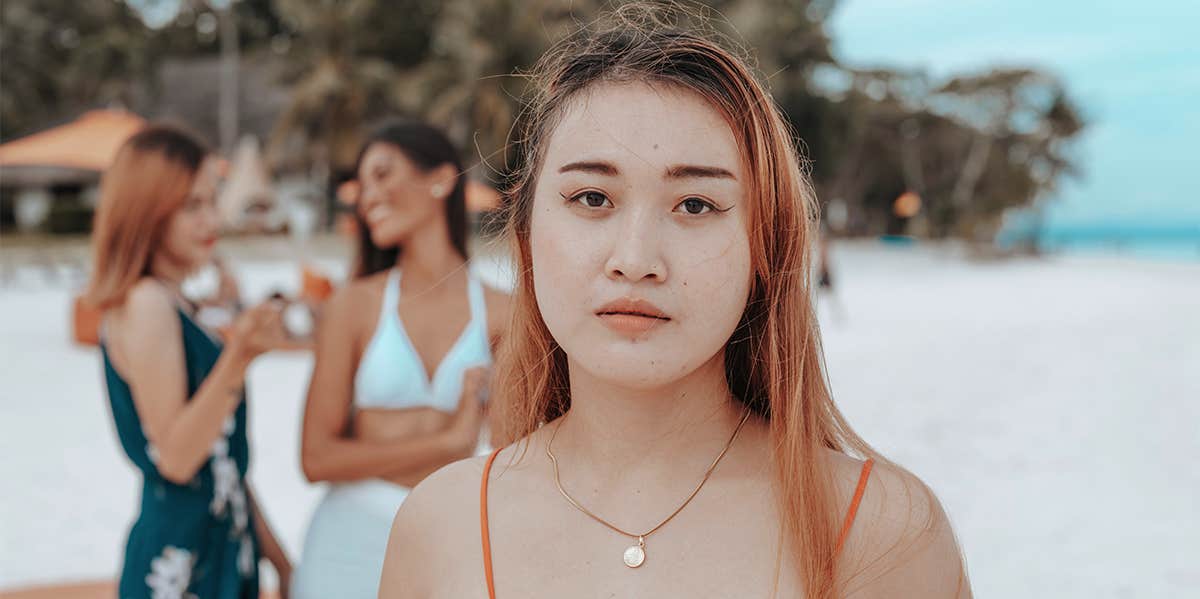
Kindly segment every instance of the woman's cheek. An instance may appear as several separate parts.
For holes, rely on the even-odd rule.
[[[745,309],[749,288],[749,276],[750,264],[748,243],[743,239],[725,238],[710,240],[705,249],[692,253],[693,258],[680,262],[686,266],[681,273],[680,291],[684,294],[689,312],[703,322],[717,330],[732,332]]]

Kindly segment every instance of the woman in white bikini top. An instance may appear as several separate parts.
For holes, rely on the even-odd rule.
[[[494,343],[506,318],[499,317],[507,308],[507,295],[487,289],[470,271],[467,260],[465,182],[457,152],[441,132],[420,123],[400,123],[384,127],[367,140],[357,162],[360,249],[353,281],[328,300],[317,335],[317,356],[306,405],[302,439],[302,466],[309,481],[330,483],[328,492],[314,511],[293,583],[294,597],[376,598],[390,524],[410,488],[439,467],[477,452],[484,421],[482,402]]]

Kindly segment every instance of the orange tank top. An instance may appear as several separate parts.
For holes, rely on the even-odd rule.
[[[481,537],[486,585],[489,599],[496,599],[494,587],[492,557],[488,520],[488,484],[490,472],[494,461],[502,449],[497,449],[491,454],[486,462],[482,476],[480,501],[481,511]],[[873,460],[869,459],[863,464],[857,486],[843,523],[835,551],[839,554],[850,532],[867,485],[868,479],[873,466]]]

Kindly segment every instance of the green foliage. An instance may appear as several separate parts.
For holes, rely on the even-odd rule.
[[[27,133],[87,106],[117,102],[131,104],[138,90],[138,82],[149,76],[150,37],[132,12],[123,4],[111,2],[79,2],[47,0],[6,0],[0,4],[0,133],[6,139]]]
[[[905,190],[920,194],[925,208],[908,226],[933,236],[984,236],[1008,207],[1030,205],[1051,193],[1062,177],[1079,173],[1070,145],[1086,125],[1062,83],[1044,72],[1019,68],[964,74],[937,82],[918,72],[852,69],[836,62],[824,21],[836,7],[836,0],[710,0],[704,4],[728,37],[752,45],[749,54],[795,128],[822,200],[838,200],[848,208],[847,234],[873,234],[906,226],[892,215],[891,202]],[[506,141],[528,83],[521,75],[552,42],[614,3],[596,0],[240,0],[233,9],[242,56],[274,57],[289,97],[268,141],[268,159],[278,171],[336,172],[350,167],[365,127],[383,116],[406,115],[426,119],[445,128],[486,176],[505,165]],[[93,106],[117,102],[135,108],[153,106],[156,67],[163,58],[211,55],[218,52],[212,10],[201,0],[183,0],[177,17],[159,29],[148,29],[129,6],[139,1],[6,0],[0,4],[0,136],[7,139]]]

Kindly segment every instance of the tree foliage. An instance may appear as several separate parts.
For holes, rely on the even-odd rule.
[[[824,22],[836,8],[836,0],[709,0],[703,7],[730,38],[752,46],[749,54],[795,128],[822,200],[840,202],[846,209],[848,234],[867,234],[911,228],[926,235],[972,237],[990,234],[1004,209],[1035,203],[1052,193],[1062,177],[1079,173],[1070,144],[1086,125],[1064,85],[1050,74],[1024,67],[960,74],[940,82],[918,71],[856,69],[837,62]],[[554,40],[593,17],[610,2],[594,0],[241,0],[232,6],[243,56],[267,56],[278,61],[289,100],[276,119],[268,144],[268,158],[277,170],[328,173],[349,168],[366,127],[380,117],[402,115],[426,119],[445,128],[486,177],[505,163],[506,141],[528,82],[521,75]],[[78,3],[67,0],[5,0],[0,25],[0,136],[11,138],[89,107],[117,102],[139,110],[154,104],[158,60],[216,54],[212,8],[203,0],[134,0]],[[906,224],[892,214],[892,201],[906,190],[919,194],[925,206],[921,214]],[[178,3],[177,14],[156,29],[138,18],[146,3]]]

